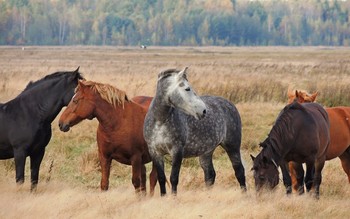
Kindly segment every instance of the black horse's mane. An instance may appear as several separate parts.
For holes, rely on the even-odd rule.
[[[305,112],[306,112],[306,109],[299,103],[295,101],[294,102],[285,106],[277,118],[275,123],[272,128],[268,136],[263,142],[259,144],[261,147],[266,148],[269,144],[269,146],[273,147],[270,141],[271,137],[279,136],[284,137],[289,135],[293,135],[294,131],[292,126],[290,125],[293,119],[293,115],[292,117],[291,112],[293,110],[301,110]]]
[[[296,101],[295,101],[290,104],[286,105],[276,120],[275,125],[279,123],[280,120],[282,120],[282,121],[286,119],[285,117],[289,117],[290,111],[292,110],[296,110],[294,109],[305,111],[305,109],[301,104]]]
[[[77,71],[78,69],[76,71],[72,72],[63,71],[57,72],[47,75],[44,77],[36,81],[30,81],[27,85],[23,92],[45,81],[53,79],[62,77],[63,76],[71,74],[72,76],[73,74],[79,79],[83,79],[83,76]]]

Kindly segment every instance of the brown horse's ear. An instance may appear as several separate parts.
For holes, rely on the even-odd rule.
[[[302,103],[306,102],[305,101],[305,97],[302,91],[296,91],[297,94],[296,95],[297,102]]]
[[[78,80],[78,85],[80,88],[84,88],[85,86],[84,82],[82,81],[84,80]]]
[[[79,65],[78,68],[73,72],[78,72],[80,67]]]
[[[250,156],[253,162],[255,159],[255,158],[251,153]]]
[[[288,89],[287,95],[288,99],[288,104],[292,103],[295,98],[295,94],[292,90],[291,91],[289,87]]]
[[[310,98],[312,102],[315,102],[317,95],[319,94],[317,90],[314,94],[312,94]]]

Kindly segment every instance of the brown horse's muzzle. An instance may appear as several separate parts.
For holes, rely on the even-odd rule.
[[[64,132],[68,132],[70,129],[70,125],[68,124],[62,123],[64,122],[59,122],[59,126],[60,130]]]

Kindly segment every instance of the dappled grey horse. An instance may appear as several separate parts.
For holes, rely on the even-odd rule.
[[[212,162],[212,156],[216,147],[220,145],[224,148],[230,159],[237,178],[242,189],[246,190],[245,177],[244,168],[241,161],[240,149],[241,141],[241,121],[240,116],[235,106],[224,98],[211,96],[197,96],[186,79],[186,68],[181,71],[170,69],[159,73],[156,94],[150,106],[145,119],[144,128],[144,136],[149,148],[150,153],[157,169],[160,186],[161,195],[166,195],[166,190],[165,185],[166,179],[164,171],[164,155],[170,154],[172,158],[172,167],[170,179],[172,187],[172,193],[176,194],[181,163],[183,158],[194,157],[199,156],[200,165],[204,171],[206,185],[209,186],[214,183],[216,174]]]

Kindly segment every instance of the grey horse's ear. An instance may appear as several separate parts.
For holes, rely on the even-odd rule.
[[[178,73],[178,79],[183,79],[184,77],[187,81],[187,71],[188,67],[186,67]]]

